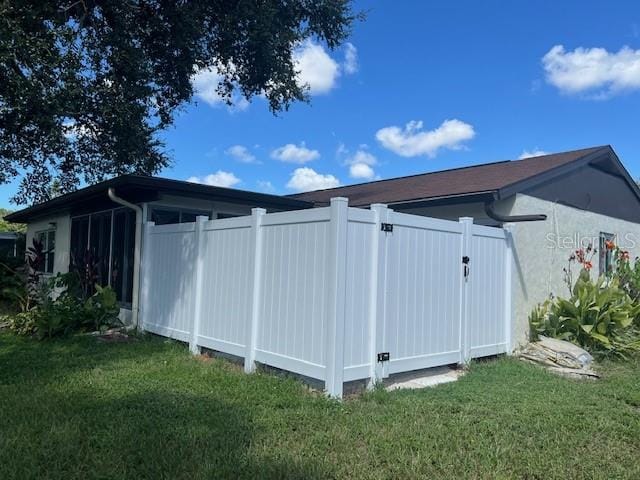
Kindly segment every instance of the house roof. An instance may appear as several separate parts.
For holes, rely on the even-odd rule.
[[[375,203],[397,204],[457,197],[467,197],[492,196],[496,198],[504,198],[529,185],[536,179],[542,181],[550,176],[554,177],[563,173],[568,169],[576,168],[588,163],[600,160],[615,161],[626,176],[639,196],[640,192],[609,146],[600,146],[589,148],[517,160],[510,160],[383,180],[292,195],[292,198],[313,202],[317,205],[326,204],[333,197],[347,197],[351,206],[365,206]],[[610,165],[604,168],[614,168]]]
[[[157,177],[133,175],[122,175],[52,199],[10,214],[4,218],[8,221],[18,223],[26,223],[38,217],[66,212],[77,212],[86,211],[117,206],[108,199],[107,192],[109,188],[114,188],[119,196],[131,202],[137,203],[157,200],[161,194],[165,194],[216,201],[263,207],[269,209],[296,209],[311,208],[313,204],[300,199],[200,184]]]

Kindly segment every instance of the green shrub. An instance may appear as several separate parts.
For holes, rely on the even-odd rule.
[[[632,263],[628,251],[623,250],[611,243],[609,248],[613,250],[615,262],[613,271],[609,272],[609,276],[617,279],[622,289],[637,303],[640,299],[640,261],[636,258]]]
[[[22,306],[26,295],[25,288],[24,267],[24,262],[14,258],[0,259],[0,302],[5,305],[11,310],[23,310]]]
[[[21,335],[34,335],[36,332],[36,326],[38,311],[34,309],[29,311],[17,313],[7,317],[8,323],[8,328],[15,333]]]
[[[629,353],[640,351],[640,330],[637,322],[640,316],[640,307],[620,286],[616,277],[605,278],[601,277],[595,283],[590,279],[588,270],[583,269],[574,287],[570,298],[554,298],[540,305],[533,310],[529,318],[533,340],[540,335],[566,340],[579,345],[597,355],[606,355],[623,356]]]
[[[102,331],[108,328],[122,325],[118,317],[119,308],[115,292],[109,287],[95,286],[95,293],[84,299],[77,286],[75,276],[71,274],[59,274],[49,279],[40,281],[37,287],[25,289],[32,293],[28,297],[32,299],[32,306],[10,318],[9,323],[9,328],[18,334],[29,335],[34,335],[41,339],[68,335],[77,332],[96,331]]]

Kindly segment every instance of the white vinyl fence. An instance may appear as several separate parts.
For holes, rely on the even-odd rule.
[[[384,205],[375,205],[369,210],[349,208],[346,199],[335,198],[330,207],[268,214],[262,209],[254,209],[251,216],[217,220],[198,218],[196,223],[145,227],[141,309],[142,327],[149,331],[190,343],[193,353],[204,347],[245,358],[245,371],[254,370],[255,361],[323,381],[328,394],[341,397],[344,382],[369,378],[372,383],[395,373],[467,361],[472,358],[509,352],[511,316],[510,293],[511,256],[509,231],[477,225],[469,217],[453,222],[395,212]]]

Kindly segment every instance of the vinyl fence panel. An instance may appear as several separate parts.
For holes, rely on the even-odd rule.
[[[154,333],[189,342],[194,312],[194,296],[195,290],[194,277],[197,253],[195,247],[195,223],[174,225],[151,226],[146,229],[146,255],[151,261],[146,262],[144,277],[143,313],[144,328]]]
[[[329,209],[289,212],[266,215],[263,223],[262,276],[256,350],[256,361],[322,380],[325,378],[326,291],[328,285]]]
[[[202,293],[201,319],[198,334],[198,345],[239,356],[244,356],[251,317],[251,296],[253,279],[251,217],[241,217],[205,222],[202,234],[203,269],[201,289]]]
[[[507,329],[505,325],[506,311],[505,292],[509,290],[507,283],[507,265],[506,244],[507,238],[504,230],[477,225],[472,225],[471,232],[470,271],[468,282],[469,314],[468,334],[470,357],[475,358],[507,352]]]
[[[257,362],[323,381],[328,394],[341,397],[344,382],[369,378],[370,385],[395,373],[461,362],[474,358],[509,351],[510,321],[510,251],[505,230],[474,225],[471,218],[455,222],[395,212],[383,205],[373,205],[371,210],[349,208],[346,199],[333,199],[330,207],[268,214],[255,208],[251,216],[209,221],[201,217],[193,224],[145,226],[142,273],[141,317],[143,329],[190,343],[192,352],[204,347],[245,358],[245,370],[250,373]]]

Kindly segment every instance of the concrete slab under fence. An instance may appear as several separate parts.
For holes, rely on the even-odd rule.
[[[391,391],[403,389],[419,389],[426,388],[457,381],[466,372],[462,369],[458,369],[447,366],[442,366],[423,370],[403,373],[394,375],[385,380],[384,384],[387,391]]]

